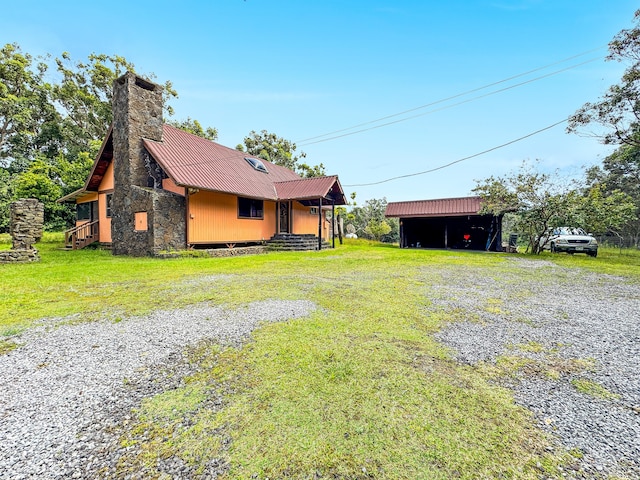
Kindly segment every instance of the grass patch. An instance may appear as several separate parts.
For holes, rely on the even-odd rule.
[[[483,362],[477,365],[477,370],[486,378],[494,379],[503,378],[514,378],[520,375],[535,375],[544,376],[554,380],[558,380],[566,376],[588,371],[593,371],[595,364],[595,360],[577,358],[567,359],[558,357],[555,350],[547,351],[543,358],[537,359],[527,358],[517,354],[509,355],[499,355],[494,363]],[[545,352],[544,347],[536,341],[514,346],[522,351],[537,353]]]
[[[486,312],[496,315],[507,315],[509,312],[503,309],[504,301],[496,298],[490,298],[486,300],[486,304],[484,308]]]
[[[2,355],[6,354],[15,349],[19,346],[18,344],[10,340],[0,339],[0,355]]]
[[[598,247],[598,258],[593,258],[586,255],[578,254],[574,255],[562,254],[553,254],[546,252],[540,255],[540,258],[550,260],[559,265],[569,267],[577,267],[605,274],[618,275],[631,278],[635,281],[640,280],[640,249],[628,248],[630,249],[621,249],[609,247]]]
[[[609,400],[614,400],[620,398],[620,395],[612,392],[596,382],[591,381],[586,379],[573,379],[571,383],[577,391],[590,396],[602,399]]]
[[[528,342],[523,344],[517,345],[517,348],[525,352],[538,353],[544,352],[545,348],[540,342],[530,341]]]
[[[456,365],[430,335],[462,313],[429,308],[429,297],[436,293],[443,269],[472,268],[487,269],[497,276],[514,275],[518,264],[506,261],[507,256],[457,251],[406,250],[368,242],[349,241],[334,250],[319,252],[276,252],[263,255],[223,258],[188,258],[164,259],[115,257],[103,250],[59,251],[61,239],[39,243],[41,263],[3,266],[0,295],[0,331],[18,332],[41,318],[75,315],[81,321],[105,317],[118,322],[130,315],[204,302],[232,307],[263,299],[312,299],[320,308],[309,318],[262,326],[242,349],[201,346],[192,352],[194,362],[200,365],[199,373],[185,380],[185,386],[144,401],[122,442],[131,450],[119,467],[122,474],[143,472],[146,478],[159,477],[158,461],[176,455],[199,472],[210,462],[219,460],[230,467],[225,478],[356,478],[402,479],[497,478],[538,478],[541,473],[551,477],[565,457],[550,453],[546,436],[534,427],[530,413],[515,405],[510,391],[490,383],[477,369]],[[625,276],[628,267],[622,262],[610,268],[605,255],[589,260],[591,268]],[[505,372],[529,367],[520,361],[504,359]],[[487,306],[501,312],[499,300]],[[564,262],[579,258],[545,257]]]

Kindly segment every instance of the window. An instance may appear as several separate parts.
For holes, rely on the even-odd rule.
[[[113,194],[106,194],[106,217],[109,218],[112,216],[112,206],[111,208],[112,202],[112,198]]]
[[[266,167],[262,161],[258,159],[255,158],[245,157],[245,160],[256,170],[260,171],[264,173],[268,173],[268,171]]]
[[[238,197],[238,217],[243,218],[263,218],[263,200],[252,199],[240,197]]]
[[[311,207],[310,210],[310,214],[315,215],[319,214],[318,213],[318,207]]]
[[[77,220],[91,220],[91,202],[85,202],[87,203],[83,203],[77,204],[76,208],[77,216]]]

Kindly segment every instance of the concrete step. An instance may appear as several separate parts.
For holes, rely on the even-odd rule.
[[[275,234],[269,241],[265,242],[268,249],[274,251],[309,251],[318,250],[318,238],[312,234]],[[323,240],[322,245],[322,249],[329,248],[329,244]]]

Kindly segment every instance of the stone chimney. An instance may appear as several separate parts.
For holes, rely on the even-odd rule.
[[[112,253],[141,256],[152,253],[153,237],[153,230],[148,224],[150,212],[153,221],[153,205],[147,188],[149,172],[145,165],[146,153],[142,143],[143,138],[162,141],[162,87],[139,77],[133,73],[128,72],[114,81],[112,102],[113,116],[113,154],[114,186],[111,223],[112,239]],[[145,222],[141,223],[139,218],[144,218]]]
[[[114,81],[112,106],[113,110],[113,158],[114,186],[111,223],[112,253],[138,256],[153,255],[161,251],[182,249],[186,248],[186,200],[183,196],[162,189],[162,185],[153,181],[152,171],[157,167],[143,146],[143,139],[162,142],[163,121],[162,114],[163,110],[162,87],[129,72]]]
[[[122,185],[134,185],[146,187],[149,179],[149,172],[145,165],[144,154],[142,143],[143,138],[162,142],[163,119],[162,115],[163,111],[162,87],[139,77],[133,73],[128,72],[114,82],[113,98],[112,102],[113,114],[114,175],[116,183]]]

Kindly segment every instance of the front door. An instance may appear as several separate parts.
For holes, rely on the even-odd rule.
[[[290,202],[279,202],[279,233],[290,233]]]

